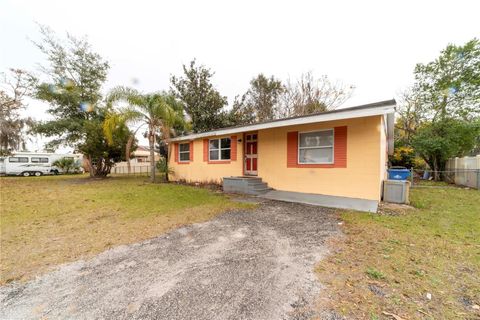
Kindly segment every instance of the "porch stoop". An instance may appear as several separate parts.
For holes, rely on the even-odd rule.
[[[223,191],[227,193],[239,193],[253,195],[260,195],[273,190],[273,189],[268,186],[268,184],[262,181],[262,178],[258,177],[241,176],[239,177],[223,177]]]

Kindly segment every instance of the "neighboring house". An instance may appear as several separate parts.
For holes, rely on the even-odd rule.
[[[255,124],[226,128],[179,137],[171,139],[169,163],[174,172],[171,176],[171,180],[185,180],[189,182],[221,182],[223,178],[235,176],[258,176],[272,188],[285,191],[372,200],[378,203],[382,194],[382,181],[386,178],[387,154],[393,154],[393,143],[395,99],[350,108],[340,109],[323,113],[276,120]]]
[[[131,165],[136,165],[144,163],[150,163],[150,151],[149,147],[139,146],[138,146],[136,150],[132,153],[130,160]],[[161,158],[159,153],[155,151],[154,153],[155,155],[155,161],[157,161]],[[120,164],[119,162],[117,165]]]

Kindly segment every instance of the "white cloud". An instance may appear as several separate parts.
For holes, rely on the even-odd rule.
[[[48,25],[60,35],[68,32],[77,36],[87,35],[95,50],[108,59],[112,65],[106,89],[119,85],[133,85],[132,79],[138,79],[137,88],[144,91],[168,90],[170,74],[180,74],[182,63],[188,63],[193,57],[216,72],[214,80],[219,90],[231,100],[245,91],[251,78],[260,72],[285,79],[310,70],[319,75],[324,74],[356,86],[355,96],[346,104],[353,105],[391,98],[413,81],[412,72],[416,63],[431,61],[449,43],[461,44],[480,34],[478,19],[480,2],[476,1],[223,1],[69,1],[3,0],[0,4],[0,36],[2,40],[0,56],[0,71],[10,67],[33,68],[43,57],[27,38],[38,39],[38,29],[34,22]],[[45,108],[34,107],[32,102],[29,111],[38,118],[44,118]]]

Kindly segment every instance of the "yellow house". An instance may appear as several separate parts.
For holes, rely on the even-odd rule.
[[[277,120],[248,125],[226,128],[183,136],[172,139],[169,145],[169,165],[173,169],[172,180],[192,182],[212,182],[221,183],[229,179],[244,179],[251,185],[257,187],[251,193],[264,193],[267,199],[271,193],[273,199],[280,194],[287,198],[298,199],[303,198],[303,202],[314,203],[319,199],[319,205],[323,202],[326,206],[349,207],[374,211],[382,193],[382,181],[386,179],[387,155],[393,153],[393,139],[395,99],[348,108],[340,109],[323,113]],[[364,200],[367,206],[358,205],[358,201],[350,205],[353,200]],[[268,191],[272,189],[278,192]]]

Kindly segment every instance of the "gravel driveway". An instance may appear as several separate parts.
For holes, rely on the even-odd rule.
[[[255,210],[230,212],[219,216],[208,222],[181,228],[156,238],[136,244],[121,246],[107,251],[89,260],[67,264],[54,271],[22,285],[18,284],[0,287],[1,312],[1,319],[258,319],[308,319],[317,315],[311,308],[322,289],[313,271],[315,265],[327,251],[324,243],[327,237],[339,234],[337,223],[333,210],[319,207],[271,201],[266,201]]]

